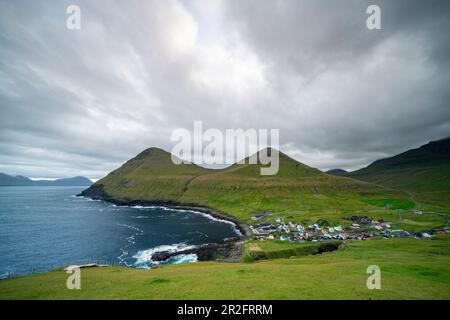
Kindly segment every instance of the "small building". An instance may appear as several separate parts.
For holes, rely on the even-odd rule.
[[[277,227],[271,224],[259,224],[261,225],[250,226],[250,230],[251,229],[253,233],[258,234],[267,234],[272,233],[277,231]]]

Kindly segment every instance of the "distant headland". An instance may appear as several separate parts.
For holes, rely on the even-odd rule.
[[[85,177],[81,176],[51,180],[33,180],[27,177],[19,175],[15,176],[8,175],[4,173],[0,173],[0,186],[90,186],[93,182],[89,179]]]

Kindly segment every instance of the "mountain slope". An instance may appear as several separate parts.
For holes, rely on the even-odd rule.
[[[191,164],[185,164],[177,165],[172,162],[170,153],[158,148],[150,148],[145,150],[105,177],[97,182],[89,189],[86,190],[81,194],[89,196],[100,196],[103,191],[106,195],[115,199],[128,200],[142,200],[166,202],[177,202],[184,192],[190,180],[198,176],[209,172],[210,170]]]
[[[416,199],[428,205],[434,205],[438,203],[440,208],[450,208],[450,166],[450,138],[440,140],[431,142],[418,148],[404,152],[398,155],[389,158],[378,160],[366,167],[348,174],[347,176],[385,186],[407,191],[413,194]]]
[[[346,170],[340,169],[331,169],[327,171],[326,172],[326,173],[331,175],[338,176],[343,176],[347,174],[348,172]]]
[[[145,201],[153,203],[197,205],[209,207],[247,221],[255,211],[272,211],[282,215],[296,214],[304,216],[314,211],[315,215],[308,215],[311,219],[359,209],[370,207],[364,200],[376,197],[406,197],[399,193],[394,193],[379,186],[345,177],[333,177],[299,162],[280,152],[280,165],[278,173],[272,176],[260,176],[261,164],[238,164],[219,170],[206,169],[192,164],[176,165],[172,163],[170,154],[161,149],[149,148],[104,178],[98,181],[90,188],[82,192],[82,195],[108,200],[125,201]]]
[[[78,177],[67,178],[52,180],[32,180],[26,177],[22,176],[11,176],[0,172],[0,186],[90,186],[92,183],[92,181],[85,177],[78,176]]]
[[[3,173],[0,173],[0,186],[11,186],[28,185],[32,185],[33,181],[27,178],[19,176],[14,177]]]
[[[75,177],[58,179],[51,181],[40,180],[36,181],[38,185],[57,186],[90,186],[92,183],[92,181],[85,177],[81,176],[77,176]]]

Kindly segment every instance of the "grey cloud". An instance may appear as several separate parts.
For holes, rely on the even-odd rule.
[[[148,146],[171,148],[170,136],[173,129],[181,127],[191,129],[195,120],[204,120],[205,127],[228,128],[280,128],[282,150],[308,164],[325,170],[332,167],[357,168],[375,160],[450,134],[449,84],[449,5],[447,1],[376,1],[381,6],[383,31],[370,31],[365,28],[367,1],[348,0],[344,1],[217,1],[216,12],[201,6],[201,1],[78,1],[82,11],[82,30],[72,31],[65,28],[65,9],[72,1],[0,1],[0,171],[37,177],[60,177],[82,173],[93,178],[99,178]]]
[[[373,1],[276,1],[272,2],[250,1],[230,2],[226,12],[228,16],[263,62],[270,66],[269,77],[278,97],[278,104],[282,110],[275,116],[297,124],[285,127],[285,138],[299,148],[333,152],[337,157],[335,167],[340,162],[344,168],[355,168],[374,160],[382,154],[386,156],[450,134],[449,92],[445,87],[449,81],[449,35],[445,32],[450,26],[448,1],[377,1],[382,13],[382,31],[370,31],[365,27],[366,9]],[[346,161],[338,156],[344,152],[352,152],[357,161]],[[313,163],[321,164],[323,159],[317,158]],[[362,151],[367,155],[358,156]]]

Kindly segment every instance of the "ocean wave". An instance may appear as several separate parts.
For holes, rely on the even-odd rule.
[[[131,206],[131,208],[136,209],[147,209],[151,207],[149,207],[137,205],[133,205],[135,206]]]
[[[141,236],[145,233],[144,232],[143,230],[133,226],[119,223],[117,223],[117,225],[136,231],[136,232],[129,236],[124,239],[128,242],[125,245],[120,248],[121,254],[116,258],[120,261],[119,262],[124,264],[127,266],[129,266],[127,262],[126,261],[126,256],[127,258],[129,252],[127,251],[127,247],[128,248],[136,243],[135,238],[137,236]]]
[[[220,218],[214,217],[213,215],[199,211],[191,209],[185,209],[171,208],[163,206],[146,206],[136,205],[132,206],[122,205],[120,207],[130,208],[137,209],[161,209],[165,211],[176,212],[184,212],[198,214],[203,216],[210,220],[223,223],[226,223],[233,226],[233,229],[236,234],[240,236],[244,236],[240,230],[237,225],[237,224],[232,221]]]
[[[117,225],[120,226],[135,230],[139,232],[139,233],[143,233],[143,230],[138,228],[134,226],[123,224],[117,222]]]
[[[209,214],[197,211],[191,211],[191,212],[199,214],[211,220],[219,222],[228,224],[232,226],[233,227],[233,231],[239,236],[243,236],[242,232],[241,232],[236,223],[233,222],[228,220],[215,217]]]
[[[151,259],[155,253],[162,252],[166,252],[174,253],[182,251],[196,248],[198,246],[192,245],[188,245],[184,243],[175,243],[177,244],[166,245],[162,245],[152,248],[145,250],[139,251],[132,257],[136,259],[134,266],[138,268],[149,269],[153,266],[161,264],[170,264],[189,263],[197,261],[197,254],[182,254],[173,256],[169,259],[163,262],[154,260]]]
[[[198,261],[198,258],[196,254],[182,254],[171,257],[168,261],[165,262],[171,264],[176,264],[193,263]]]
[[[92,198],[79,195],[73,195],[71,196],[70,197],[70,198],[74,198],[74,199],[87,201],[94,202],[101,202],[104,200],[98,199],[92,199]]]
[[[170,208],[162,206],[160,206],[156,207],[164,210],[167,211],[185,212],[197,214],[201,215],[205,217],[210,220],[223,223],[226,223],[233,226],[234,232],[240,236],[243,236],[241,232],[237,226],[233,221],[228,220],[215,217],[213,215],[199,211],[194,210],[190,209],[184,209]]]
[[[185,212],[197,214],[201,215],[205,217],[210,220],[214,221],[228,224],[232,226],[233,226],[233,231],[239,236],[243,236],[242,232],[240,230],[235,222],[225,219],[216,217],[210,214],[195,210],[191,209],[185,209],[171,208],[163,206],[153,205],[155,206],[149,206],[135,205],[131,206],[125,205],[118,205],[112,204],[112,206],[117,207],[129,208],[136,209],[161,209],[165,211],[178,212]],[[87,197],[79,196],[82,198],[87,199],[93,201],[103,201],[101,200],[95,200]]]
[[[6,273],[0,274],[0,279],[7,279],[8,278],[10,274],[8,272],[4,272]]]

